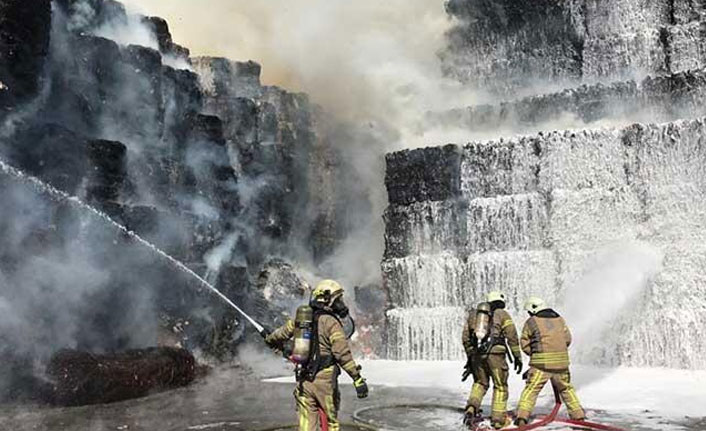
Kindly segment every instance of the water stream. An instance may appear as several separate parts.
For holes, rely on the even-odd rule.
[[[0,158],[0,172],[20,182],[31,186],[41,193],[48,195],[57,202],[66,202],[100,219],[141,245],[147,247],[154,253],[166,261],[169,265],[193,278],[247,319],[259,332],[265,329],[253,319],[214,286],[178,260],[161,250],[153,244],[139,236],[138,234],[122,225],[103,212],[73,196],[50,185],[36,177],[26,174]]]

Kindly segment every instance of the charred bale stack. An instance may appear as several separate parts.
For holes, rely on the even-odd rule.
[[[131,14],[116,0],[0,0],[0,110],[6,114],[16,112],[1,132],[0,159],[76,199],[62,203],[44,187],[28,185],[13,176],[0,183],[0,263],[8,287],[32,299],[17,320],[38,325],[30,332],[42,334],[42,350],[21,340],[8,343],[12,352],[20,343],[30,358],[45,361],[48,352],[70,345],[97,351],[119,351],[134,346],[156,345],[165,331],[171,342],[227,360],[244,335],[245,327],[234,312],[187,274],[107,221],[103,214],[181,262],[213,284],[248,311],[275,319],[281,314],[279,299],[255,281],[272,256],[288,257],[308,252],[321,262],[340,244],[353,218],[344,209],[353,207],[345,190],[357,181],[333,142],[317,136],[319,111],[305,96],[260,84],[260,65],[252,62],[235,63],[225,59],[190,59],[188,50],[176,44],[164,19]],[[88,293],[68,302],[74,309],[70,314],[58,300],[40,307],[30,288],[57,299],[84,288]],[[76,325],[54,325],[58,319],[47,318],[35,323],[30,316],[38,314],[75,317]],[[51,246],[20,249],[43,236],[52,238]],[[94,271],[95,277],[82,277],[64,268]],[[149,330],[132,331],[134,323]],[[368,201],[362,191],[356,199]]]
[[[99,210],[194,269],[203,262],[205,254],[224,239],[240,209],[236,176],[227,152],[221,119],[202,113],[203,98],[197,76],[188,69],[188,50],[173,43],[166,22],[158,18],[131,17],[120,3],[110,0],[0,0],[0,111],[22,113],[3,125],[0,159]],[[190,327],[207,328],[190,338],[209,341],[212,315],[225,314],[225,306],[206,291],[195,291],[193,282],[176,271],[155,254],[132,243],[94,214],[53,202],[45,208],[30,206],[33,217],[31,227],[18,233],[14,222],[0,228],[0,237],[5,245],[0,258],[14,264],[2,266],[3,276],[10,280],[7,285],[26,293],[31,282],[20,274],[35,257],[29,250],[6,246],[10,235],[34,237],[34,232],[50,232],[59,239],[40,250],[42,256],[77,256],[77,248],[91,251],[81,268],[94,267],[111,274],[76,305],[83,318],[78,331],[71,331],[72,344],[101,351],[157,344],[156,331],[128,331],[129,335],[95,337],[87,322],[112,322],[115,326],[128,320],[150,327],[166,312],[178,313],[170,318],[192,322]],[[132,40],[109,40],[101,29],[131,25],[142,26],[155,40],[155,46],[136,46]],[[0,183],[6,216],[27,218],[13,208],[20,196],[34,196],[38,191],[9,181]],[[117,301],[130,303],[148,291],[155,307],[140,308],[142,315],[126,318],[123,312],[109,306]],[[56,275],[35,269],[58,293]],[[52,324],[45,323],[39,331],[53,334]],[[76,287],[81,288],[91,283],[77,276]],[[50,350],[65,347],[60,343],[50,345]],[[37,203],[47,199],[39,192]],[[188,345],[208,350],[208,345]],[[64,314],[57,306],[51,313]],[[132,260],[139,253],[142,261]],[[47,336],[52,341],[61,337]]]
[[[52,357],[47,367],[47,374],[53,382],[53,403],[62,406],[74,406],[107,403],[142,397],[152,393],[188,385],[196,378],[196,364],[193,355],[184,349],[162,347],[128,351],[118,354],[95,355],[90,353],[72,350],[61,350]]]

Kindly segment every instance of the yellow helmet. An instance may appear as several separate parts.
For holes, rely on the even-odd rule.
[[[527,299],[524,306],[525,310],[531,313],[531,314],[535,314],[543,310],[549,309],[549,307],[544,300],[538,297],[532,296]]]
[[[492,291],[487,294],[486,300],[489,304],[490,303],[497,301],[502,301],[504,304],[506,301],[505,295],[502,292],[498,291]]]
[[[343,287],[337,282],[333,280],[323,280],[317,284],[312,294],[313,300],[317,302],[322,303],[326,305],[331,305],[335,299],[343,295],[344,291]]]

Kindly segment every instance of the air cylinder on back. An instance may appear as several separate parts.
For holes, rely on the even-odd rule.
[[[478,343],[479,343],[478,347],[480,347],[488,337],[490,334],[490,326],[491,308],[489,303],[485,302],[479,304],[476,311],[474,331]]]
[[[308,360],[311,352],[311,347],[313,332],[313,309],[308,305],[302,305],[296,310],[294,337],[294,346],[290,360],[298,364],[303,364]]]

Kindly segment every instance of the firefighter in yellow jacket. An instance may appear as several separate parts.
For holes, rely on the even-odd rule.
[[[505,295],[497,291],[489,293],[486,298],[487,302],[479,304],[477,309],[471,311],[463,330],[462,340],[468,359],[467,370],[464,374],[464,381],[470,372],[473,376],[474,382],[466,407],[465,423],[470,424],[475,416],[479,414],[481,402],[489,388],[491,378],[493,383],[493,395],[491,413],[491,421],[494,428],[499,429],[509,424],[510,420],[506,414],[508,395],[508,365],[505,358],[508,354],[506,342],[509,346],[514,367],[518,374],[522,371],[522,362],[517,332],[511,317],[505,309]]]
[[[557,389],[562,400],[567,407],[570,417],[576,420],[583,420],[585,415],[570,379],[569,365],[570,365],[568,349],[571,343],[571,333],[563,318],[556,312],[547,306],[541,298],[531,297],[526,301],[525,308],[530,315],[523,328],[520,342],[522,351],[530,357],[530,367],[526,376],[526,386],[521,395],[517,411],[516,426],[522,426],[526,425],[534,407],[538,396],[545,384],[550,380],[553,386]]]
[[[294,393],[299,417],[299,431],[314,431],[319,429],[319,410],[324,412],[330,431],[340,431],[338,413],[340,401],[340,394],[338,388],[338,377],[341,368],[352,378],[358,398],[365,398],[368,394],[367,383],[360,373],[360,368],[354,360],[340,319],[348,316],[348,309],[343,301],[344,290],[340,284],[332,280],[324,280],[317,285],[312,294],[311,309],[312,313],[311,322],[312,330],[311,351],[307,360],[297,370],[297,386]],[[270,333],[263,334],[268,345],[281,350],[285,342],[293,338],[295,334],[295,322],[290,320],[285,325]]]

